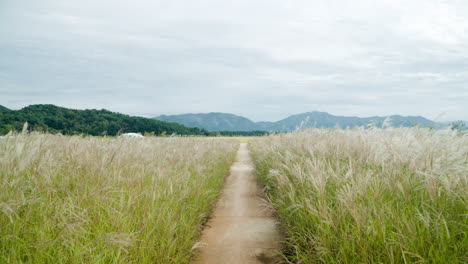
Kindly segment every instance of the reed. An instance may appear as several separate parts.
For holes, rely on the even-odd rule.
[[[295,133],[275,135],[251,141],[249,146],[252,152],[258,175],[265,185],[265,194],[275,209],[283,225],[286,235],[286,249],[283,255],[288,262],[300,263],[468,263],[468,220],[467,216],[468,174],[468,134],[450,130],[432,130],[420,128],[366,129],[338,130],[313,129]]]
[[[239,142],[230,140],[175,138],[114,139],[104,140],[93,137],[74,137],[24,133],[0,140],[0,263],[189,263],[194,246],[235,155]]]

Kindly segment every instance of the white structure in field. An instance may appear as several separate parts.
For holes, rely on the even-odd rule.
[[[139,133],[123,133],[125,134],[121,134],[120,137],[125,138],[144,138],[144,136]]]

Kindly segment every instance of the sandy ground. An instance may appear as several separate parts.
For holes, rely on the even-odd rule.
[[[276,263],[278,259],[274,257],[279,250],[279,236],[276,219],[269,214],[264,202],[259,196],[259,191],[253,171],[254,169],[246,143],[241,143],[236,160],[232,166],[220,199],[213,213],[212,218],[203,232],[200,243],[202,247],[198,249],[197,254],[192,264],[211,264],[226,263],[233,264],[240,263],[244,264],[257,263]]]

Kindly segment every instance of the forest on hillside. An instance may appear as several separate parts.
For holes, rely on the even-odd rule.
[[[243,132],[232,132],[228,131],[218,132],[211,132],[205,129],[191,128],[175,123],[167,122],[141,117],[130,116],[105,110],[80,110],[70,109],[53,105],[32,105],[19,110],[11,110],[0,105],[0,134],[6,134],[10,131],[20,131],[26,121],[31,131],[39,131],[51,133],[61,133],[67,135],[85,134],[96,136],[114,136],[121,133],[132,132],[146,133],[154,135],[169,135],[173,134],[184,135],[195,135],[210,136],[225,135],[229,136],[246,135],[262,135],[266,133],[261,131]]]

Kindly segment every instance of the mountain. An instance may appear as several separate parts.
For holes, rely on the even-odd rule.
[[[293,115],[276,122],[261,122],[262,126],[262,129],[270,131],[291,131],[301,127],[307,128],[307,127],[330,128],[338,127],[342,128],[360,126],[367,126],[371,124],[375,125],[377,127],[382,127],[386,118],[388,124],[394,127],[410,127],[418,125],[425,127],[435,127],[437,123],[420,116],[406,116],[394,115],[387,117],[380,117],[378,116],[361,118],[353,116],[335,116],[328,113],[315,111],[316,112],[310,112]]]
[[[180,123],[187,126],[203,128],[213,131],[217,131],[230,130],[234,131],[238,130],[249,131],[257,130],[278,132],[291,131],[301,128],[315,127],[320,128],[332,128],[337,127],[344,128],[348,127],[373,125],[377,127],[383,127],[386,119],[386,125],[389,124],[394,127],[410,127],[418,125],[425,127],[438,127],[438,124],[421,116],[404,116],[396,115],[380,117],[380,116],[367,117],[363,118],[351,116],[335,116],[325,112],[310,112],[293,115],[281,120],[274,122],[254,122],[244,117],[231,114],[221,113],[195,114],[169,115],[156,116],[155,119],[164,121]]]
[[[364,118],[356,117],[336,116],[323,112],[310,112],[290,116],[276,122],[254,122],[244,117],[231,114],[219,113],[172,115],[163,115],[152,119],[140,117],[130,116],[105,110],[77,110],[51,105],[32,105],[19,110],[11,110],[0,105],[0,134],[5,134],[12,130],[21,131],[24,122],[29,122],[29,129],[54,133],[100,135],[116,135],[120,133],[130,132],[153,133],[157,135],[175,133],[181,135],[225,135],[229,136],[242,135],[256,136],[265,134],[265,131],[279,132],[296,130],[298,128],[316,127],[321,128],[364,126],[373,125],[377,127],[381,127],[389,123],[394,127],[409,127],[417,125],[425,127],[432,127],[437,128],[445,125],[437,123],[420,116],[403,116],[395,115],[388,117],[381,117],[377,116]],[[464,128],[461,124],[457,127]]]
[[[19,110],[13,110],[0,106],[0,134],[5,134],[12,130],[21,131],[24,123],[28,121],[30,129],[42,131],[47,131],[52,133],[73,134],[106,135],[116,135],[119,133],[132,132],[149,133],[153,132],[155,135],[176,133],[183,135],[211,135],[209,131],[196,128],[191,128],[175,123],[165,122],[147,118],[130,116],[105,110],[77,110],[60,107],[53,105],[32,105]]]
[[[239,116],[231,114],[223,113],[204,113],[200,114],[192,114],[170,115],[162,115],[154,118],[154,119],[162,121],[179,123],[189,127],[194,127],[203,128],[212,131],[249,131],[260,130],[258,125],[254,122],[244,117]]]

